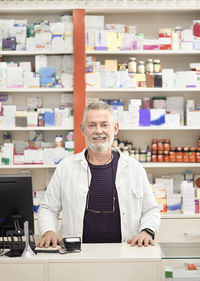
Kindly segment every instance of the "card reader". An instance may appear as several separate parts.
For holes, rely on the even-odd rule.
[[[81,238],[79,237],[66,237],[61,240],[61,248],[59,252],[62,253],[60,252],[64,253],[79,252],[81,251]]]

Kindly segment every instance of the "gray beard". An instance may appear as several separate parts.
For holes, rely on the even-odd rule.
[[[87,146],[94,152],[105,152],[108,148],[112,146],[112,142],[110,143],[107,141],[104,143],[95,144],[91,142],[86,138],[88,137],[85,137]]]

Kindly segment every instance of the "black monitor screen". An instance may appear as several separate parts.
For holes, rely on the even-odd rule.
[[[13,216],[20,217],[19,224],[20,228],[24,229],[24,221],[28,221],[29,225],[29,229],[34,233],[34,228],[33,205],[32,179],[31,175],[0,175],[0,236],[6,236],[6,232],[10,230],[14,230],[15,229],[14,225]]]

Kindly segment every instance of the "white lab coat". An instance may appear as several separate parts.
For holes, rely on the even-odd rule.
[[[47,231],[50,230],[57,232],[57,223],[60,211],[62,211],[62,221],[60,234],[64,237],[77,236],[82,237],[83,227],[83,222],[88,188],[91,176],[85,156],[85,149],[82,152],[66,158],[58,165],[45,193],[44,198],[40,207],[38,216],[39,228],[42,234]],[[145,170],[139,162],[133,158],[120,153],[116,176],[116,187],[118,194],[121,222],[121,228],[122,240],[123,242],[135,235],[144,228],[150,228],[156,233],[158,232],[160,224],[160,211],[155,201],[153,193],[150,189]]]

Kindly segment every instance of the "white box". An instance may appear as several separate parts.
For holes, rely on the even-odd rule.
[[[28,111],[27,114],[27,126],[37,126],[38,124],[38,115],[36,111]]]
[[[195,127],[193,126],[195,126],[199,127],[200,121],[200,110],[194,110],[192,111],[187,111],[187,126]]]

